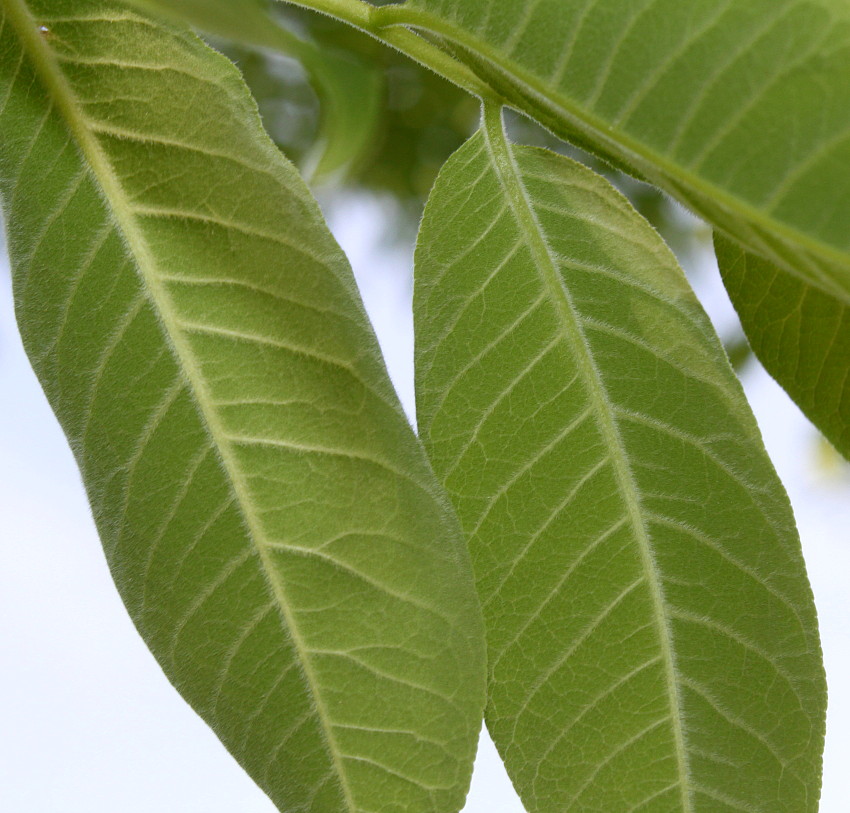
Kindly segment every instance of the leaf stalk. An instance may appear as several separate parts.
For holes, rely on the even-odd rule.
[[[500,104],[501,97],[480,77],[473,70],[406,26],[404,21],[395,15],[396,6],[377,7],[361,0],[282,0],[286,3],[318,12],[356,27],[387,45],[394,48],[469,93],[490,104]]]

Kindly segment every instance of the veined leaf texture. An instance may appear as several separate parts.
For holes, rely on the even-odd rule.
[[[850,171],[850,4],[841,0],[454,0],[410,0],[386,16],[438,34],[512,102],[569,139],[656,183],[743,245],[801,279],[850,303]]]
[[[850,306],[850,61],[850,6],[843,0],[637,0],[409,0],[386,16],[439,35],[502,95],[567,139],[662,187],[709,222],[745,252],[751,270],[744,285],[741,262],[723,274],[756,354],[802,409],[846,457],[846,380],[839,354],[850,341],[850,328],[841,314]],[[802,350],[791,349],[792,335],[800,339]]]
[[[716,335],[673,258],[656,233],[604,179],[566,158],[506,142],[498,111],[489,110],[486,125],[445,166],[428,203],[417,247],[415,297],[418,419],[422,437],[468,536],[487,628],[489,651],[488,726],[528,810],[678,813],[814,813],[817,807],[826,697],[815,614],[790,505],[762,446],[757,427]]]
[[[422,451],[396,400],[347,264],[301,179],[262,131],[254,103],[234,66],[191,35],[101,0],[1,0],[0,13],[0,190],[8,226],[17,313],[26,348],[79,463],[114,578],[135,623],[171,680],[282,811],[441,812],[460,809],[468,785],[484,700],[484,640],[466,549]]]
[[[28,353],[77,456],[116,582],[138,628],[173,682],[282,811],[437,813],[463,805],[485,696],[484,635],[467,552],[451,509],[397,403],[348,267],[304,184],[263,133],[254,104],[233,66],[192,36],[109,0],[0,0],[0,192],[9,229],[18,317]],[[487,625],[490,730],[531,813],[815,813],[826,700],[815,614],[791,511],[719,342],[672,256],[655,233],[603,179],[560,156],[509,144],[492,102],[485,127],[444,168],[427,208],[415,261],[419,429],[468,538]],[[813,419],[846,452],[846,309],[850,304],[850,14],[843,0],[419,0],[387,5],[316,0],[323,11],[350,6],[350,20],[377,33],[401,24],[429,32],[428,54],[458,69],[573,142],[669,191],[717,227],[720,267],[756,352]],[[263,43],[265,5],[134,0]],[[354,131],[353,100],[333,74],[335,115]],[[338,137],[330,163],[349,160]]]

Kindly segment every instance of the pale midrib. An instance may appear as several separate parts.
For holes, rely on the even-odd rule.
[[[682,707],[679,689],[679,681],[665,599],[647,528],[642,516],[640,495],[614,415],[614,410],[580,323],[570,294],[564,285],[555,260],[521,178],[521,174],[504,132],[501,109],[496,106],[484,105],[484,134],[497,176],[507,196],[521,229],[525,235],[545,289],[548,293],[564,326],[564,332],[574,350],[580,373],[587,386],[597,424],[611,453],[611,458],[615,473],[637,541],[651,596],[658,633],[668,692],[682,801],[683,813],[693,813],[688,759],[682,722]]]
[[[689,171],[680,164],[671,162],[667,158],[628,136],[621,130],[616,130],[616,138],[606,134],[612,131],[612,126],[574,103],[566,97],[545,86],[540,79],[519,66],[482,41],[446,21],[418,9],[395,5],[384,7],[378,16],[386,24],[405,25],[422,29],[446,38],[497,67],[523,85],[536,96],[561,110],[565,119],[578,126],[585,134],[617,151],[623,151],[637,159],[637,166],[659,167],[668,176],[689,186],[698,193],[725,206],[728,210],[756,223],[769,232],[778,235],[791,245],[797,244],[828,262],[849,268],[850,260],[846,253],[767,215],[757,208]],[[842,290],[844,297],[850,296],[846,290]],[[803,277],[808,283],[811,278]]]
[[[109,207],[116,224],[135,262],[142,283],[160,319],[165,340],[169,343],[181,374],[193,393],[197,407],[220,458],[223,470],[235,495],[265,576],[275,598],[302,668],[315,709],[325,734],[329,752],[347,807],[353,813],[357,810],[343,767],[330,720],[319,691],[306,646],[299,633],[282,583],[274,575],[274,569],[261,523],[252,510],[250,497],[224,430],[214,408],[196,360],[180,329],[168,293],[156,276],[156,262],[136,223],[129,201],[108,159],[88,127],[75,94],[38,30],[38,25],[23,0],[0,0],[5,7],[24,49],[78,144]]]
[[[290,3],[325,13],[362,29],[390,45],[395,45],[393,30],[406,27],[419,29],[446,39],[495,66],[556,115],[574,126],[587,137],[629,161],[648,176],[657,175],[657,171],[699,196],[723,209],[728,215],[756,225],[781,239],[790,250],[802,249],[826,263],[844,269],[850,276],[850,258],[847,253],[800,231],[789,224],[776,220],[747,202],[693,173],[619,130],[614,135],[610,124],[600,119],[559,93],[555,93],[540,79],[507,59],[492,47],[449,22],[426,11],[397,4],[375,7],[360,0],[284,0]],[[460,82],[451,73],[462,65],[465,72],[472,72],[470,67],[456,60],[432,62],[427,54],[415,58],[434,71],[485,100],[499,97],[499,93],[476,75],[477,86]],[[790,263],[781,262],[782,268],[799,279],[850,303],[850,282],[829,284],[801,272]],[[764,257],[763,252],[753,247],[754,252]],[[522,109],[527,113],[534,117],[534,111]],[[692,202],[682,201],[697,208]]]

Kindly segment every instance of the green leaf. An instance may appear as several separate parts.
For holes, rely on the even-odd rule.
[[[262,130],[254,103],[233,65],[192,36],[100,0],[1,0],[0,10],[0,188],[8,227],[17,312],[25,346],[79,462],[112,572],[132,618],[169,678],[281,810],[442,813],[460,809],[468,785],[484,699],[484,640],[468,559],[453,518],[394,394],[347,264],[304,184]]]
[[[756,424],[717,337],[672,256],[656,233],[604,179],[578,164],[544,150],[508,145],[497,114],[488,109],[486,128],[456,153],[441,173],[426,209],[416,253],[415,309],[418,417],[421,435],[467,533],[488,634],[489,672],[488,726],[529,811],[633,811],[814,813],[817,806],[824,727],[825,690],[814,605],[788,500],[764,450]]]
[[[374,22],[412,25],[439,36],[509,101],[568,139],[655,183],[749,249],[850,305],[850,80],[850,5],[844,0],[492,0],[411,0],[403,5],[374,10]],[[345,5],[322,0],[321,5]]]
[[[314,54],[302,62],[308,70],[320,100],[320,135],[307,169],[311,177],[316,180],[330,179],[357,165],[359,161],[373,149],[384,100],[384,85],[380,74],[375,66],[368,66],[354,57],[316,48]]]
[[[357,162],[372,146],[377,126],[383,91],[382,79],[376,69],[351,56],[320,49],[313,42],[297,37],[272,16],[268,0],[123,0],[127,4],[151,14],[164,16],[171,20],[186,23],[215,36],[249,46],[275,50],[291,56],[299,61],[305,69],[321,102],[321,132],[309,167],[311,175],[319,179],[341,173]]]
[[[850,459],[850,329],[850,306],[783,271],[771,263],[745,251],[741,246],[718,233],[715,237],[716,252],[723,279],[753,349],[768,371],[790,395],[803,411],[846,458]]]

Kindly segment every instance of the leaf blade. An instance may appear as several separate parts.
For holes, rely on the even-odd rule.
[[[656,808],[680,811],[707,809],[721,798],[744,809],[814,810],[825,699],[814,611],[788,503],[764,453],[754,421],[709,323],[661,240],[601,178],[559,156],[537,150],[501,147],[491,112],[489,125],[452,158],[438,181],[422,222],[416,261],[417,405],[421,435],[468,534],[487,627],[491,686],[486,721],[527,808],[533,811]],[[747,707],[731,687],[746,686]],[[799,707],[784,725],[778,717]]]
[[[443,37],[505,97],[563,137],[662,187],[706,220],[788,272],[846,302],[850,293],[850,251],[845,228],[850,177],[847,168],[850,61],[846,45],[850,26],[846,5],[839,2],[744,2],[684,4],[663,1],[636,3],[614,0],[595,3],[526,0],[517,4],[508,0],[411,0],[399,9],[380,10],[387,19],[429,30]],[[764,133],[794,133],[793,139],[757,137]]]
[[[850,308],[843,302],[793,277],[767,261],[744,251],[737,243],[716,233],[714,241],[721,274],[753,350],[769,372],[789,394],[803,411],[846,458],[850,458],[850,382],[847,375],[847,360],[850,356]]]
[[[473,591],[454,524],[390,385],[349,269],[304,184],[263,133],[252,101],[234,67],[193,37],[103,2],[47,3],[5,0],[0,5],[0,98],[2,197],[9,227],[17,312],[28,353],[77,456],[114,577],[133,619],[171,680],[281,809],[384,810],[387,798],[416,810],[459,809],[468,784],[483,699],[483,645]]]

